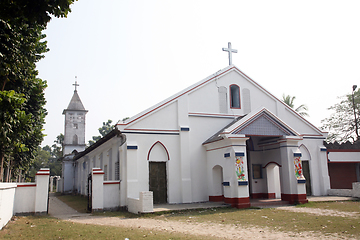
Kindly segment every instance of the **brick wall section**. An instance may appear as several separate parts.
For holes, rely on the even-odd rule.
[[[329,172],[331,189],[352,189],[352,184],[353,182],[357,182],[356,169],[356,163],[328,163],[328,168]]]

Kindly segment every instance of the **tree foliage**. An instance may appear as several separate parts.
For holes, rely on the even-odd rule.
[[[44,91],[46,87],[46,81],[37,78],[36,63],[42,58],[44,53],[48,51],[46,41],[43,41],[45,35],[41,33],[46,27],[52,16],[59,17],[66,17],[70,10],[70,6],[75,0],[57,0],[53,1],[45,0],[2,0],[0,3],[0,88],[1,92],[0,105],[1,118],[0,141],[0,181],[3,181],[4,165],[7,169],[8,181],[12,171],[23,170],[27,170],[35,157],[39,146],[43,138],[42,129],[46,115]]]
[[[89,140],[88,145],[90,146],[100,139],[105,136],[114,129],[115,124],[112,124],[113,121],[109,119],[107,122],[103,122],[103,126],[98,129],[98,130],[100,134],[99,136],[94,136],[93,135],[92,140]]]
[[[308,111],[308,107],[304,104],[302,104],[296,108],[294,102],[296,98],[297,97],[283,94],[283,99],[284,103],[285,103],[292,108],[300,115],[304,117],[305,116],[309,116],[309,114],[305,111]]]
[[[50,168],[50,175],[53,176],[61,176],[62,166],[62,164],[60,160],[63,155],[62,154],[62,143],[64,138],[64,134],[59,134],[51,147],[47,145],[42,148],[38,146],[37,154],[34,160],[28,173],[25,178],[29,180],[30,181],[34,181],[35,176],[38,170],[39,171],[41,167],[42,168]]]
[[[354,92],[354,105],[352,94],[348,94],[339,98],[340,102],[327,109],[332,111],[330,117],[323,119],[322,122],[323,126],[322,127],[323,130],[330,131],[326,141],[331,142],[337,141],[340,143],[347,142],[345,141],[355,142],[359,140],[359,130],[360,126],[359,122],[360,102],[360,89]],[[357,121],[355,121],[355,115],[356,114]],[[354,112],[355,107],[355,113]]]

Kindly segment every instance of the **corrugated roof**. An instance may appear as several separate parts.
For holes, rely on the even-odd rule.
[[[245,116],[241,116],[241,117],[236,118],[231,122],[221,129],[216,133],[204,142],[202,143],[205,144],[213,142],[220,140],[224,139],[223,138],[223,137],[219,135],[226,129],[230,127],[230,126],[234,124],[244,117]]]

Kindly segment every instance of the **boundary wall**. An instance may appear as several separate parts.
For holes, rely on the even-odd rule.
[[[9,222],[13,215],[32,214],[46,214],[48,210],[49,179],[50,174],[50,170],[47,168],[41,168],[36,174],[34,183],[0,183],[0,230]]]
[[[121,181],[104,181],[104,171],[99,168],[93,168],[91,173],[92,181],[91,185],[92,191],[91,195],[92,205],[92,211],[116,210],[122,207],[120,195]],[[139,193],[139,198],[127,198],[128,211],[136,214],[141,213],[148,213],[153,212],[153,192],[149,191]]]

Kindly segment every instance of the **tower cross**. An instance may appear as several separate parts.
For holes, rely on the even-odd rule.
[[[75,84],[71,84],[75,86],[75,91],[77,91],[77,86],[79,86],[79,83],[78,85],[77,81],[75,81]],[[74,78],[77,79],[77,77]]]
[[[223,51],[227,51],[229,56],[229,65],[232,65],[232,53],[237,53],[237,50],[236,49],[232,49],[231,44],[231,42],[228,42],[228,48],[222,48]]]

